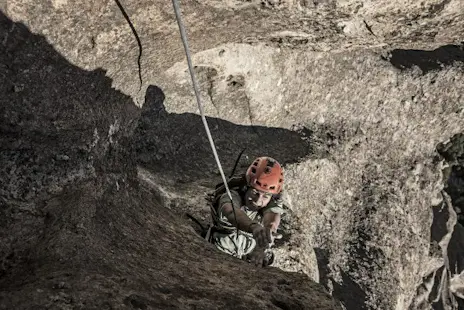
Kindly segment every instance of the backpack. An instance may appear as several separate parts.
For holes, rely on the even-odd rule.
[[[218,216],[218,205],[220,197],[226,192],[226,188],[224,182],[220,182],[215,186],[215,190],[211,193],[207,195],[206,199],[210,207],[211,215],[213,230],[220,233],[229,234],[236,230],[236,226],[229,226],[221,225]],[[229,178],[227,183],[229,190],[234,190],[238,192],[241,197],[243,197],[247,189],[247,184],[245,174]]]

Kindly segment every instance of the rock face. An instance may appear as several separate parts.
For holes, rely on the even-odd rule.
[[[464,22],[462,1],[282,1],[207,1],[181,4],[205,109],[223,167],[229,172],[241,150],[247,148],[236,170],[242,172],[256,155],[272,155],[286,166],[285,199],[288,210],[282,224],[285,239],[278,244],[276,266],[285,271],[300,271],[321,284],[348,309],[459,309],[463,295],[461,251],[462,161],[464,51],[462,41]],[[223,278],[251,267],[217,254],[191,234],[192,230],[177,228],[174,216],[154,206],[154,200],[178,214],[186,210],[205,220],[209,212],[202,195],[220,180],[198,113],[172,8],[170,2],[118,1],[83,2],[80,6],[59,0],[41,5],[32,0],[7,2],[6,15],[46,38],[67,60],[65,68],[51,65],[58,54],[40,40],[44,54],[20,37],[28,32],[18,23],[4,22],[2,43],[9,50],[31,49],[14,56],[11,51],[2,63],[3,92],[13,92],[2,99],[2,180],[2,207],[5,238],[5,283],[24,265],[35,271],[38,254],[51,260],[80,252],[105,275],[116,274],[121,278],[106,278],[95,292],[121,296],[131,307],[168,307],[154,303],[171,297],[150,297],[148,291],[164,293],[150,286],[159,275],[154,265],[170,270],[169,292],[179,291],[179,307],[197,303],[198,308],[206,308],[210,294],[195,285],[175,287],[187,257],[190,264],[201,264],[200,257],[188,251],[210,251],[213,263],[204,269]],[[267,298],[256,302],[283,308],[309,308],[308,299],[298,300],[316,286],[310,283],[292,287],[293,297],[285,305]],[[155,249],[168,249],[165,244],[192,243],[190,250],[180,247],[164,261]],[[259,279],[238,278],[227,288],[243,290]],[[129,269],[143,266],[155,270],[128,278]],[[51,87],[28,86],[25,81],[32,75]],[[126,278],[132,291],[142,283],[150,287],[139,293],[121,288]],[[33,286],[24,273],[15,287]],[[83,265],[82,256],[73,256],[69,266]],[[274,283],[270,297],[286,291]],[[90,278],[67,276],[80,285]],[[62,246],[55,249],[51,238],[60,238]],[[42,268],[36,275],[60,273]],[[191,301],[190,287],[201,297]],[[35,253],[26,253],[41,238]],[[36,105],[36,97],[48,103]],[[223,292],[211,283],[210,290]],[[135,256],[125,256],[130,247]]]
[[[33,34],[21,23],[14,23],[1,12],[0,17],[0,35],[4,50],[0,56],[1,72],[1,117],[0,224],[0,309],[285,309],[341,309],[323,287],[302,274],[284,272],[275,268],[261,269],[218,252],[213,246],[204,242],[180,217],[161,205],[157,195],[138,181],[132,142],[141,112],[128,96],[111,88],[111,81],[102,70],[86,71],[68,62],[41,36]],[[161,91],[151,97],[156,103],[163,100]]]

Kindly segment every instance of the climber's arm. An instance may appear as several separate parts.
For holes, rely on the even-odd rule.
[[[231,203],[226,203],[222,206],[221,211],[222,213],[232,225],[236,226],[240,230],[247,232],[252,233],[252,227],[255,222],[252,221],[246,214],[246,213],[239,208],[238,208],[234,206],[233,208]],[[235,210],[235,214],[234,216],[234,212]]]

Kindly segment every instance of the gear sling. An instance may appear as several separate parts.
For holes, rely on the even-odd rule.
[[[218,210],[219,205],[218,205],[220,197],[226,192],[226,188],[223,182],[217,184],[213,193],[207,195],[206,199],[210,208],[211,214],[212,224],[210,224],[206,233],[204,237],[210,243],[214,232],[229,234],[236,230],[236,226],[232,225],[223,225],[219,219]],[[238,192],[242,198],[247,188],[247,183],[246,178],[244,173],[242,175],[234,177],[229,178],[227,185],[230,189]]]

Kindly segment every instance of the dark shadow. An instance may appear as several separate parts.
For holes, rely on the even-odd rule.
[[[78,174],[84,175],[86,171],[97,169],[110,169],[105,157],[108,152],[113,152],[121,138],[130,134],[140,113],[130,97],[114,90],[111,86],[111,81],[102,69],[87,71],[71,64],[48,43],[44,37],[32,34],[23,24],[13,22],[0,12],[0,41],[2,45],[0,56],[0,130],[1,160],[0,170],[2,194],[5,198],[25,201],[39,195],[43,188],[57,181],[57,174],[69,175],[74,171]],[[23,179],[12,180],[9,174],[13,172]]]
[[[140,113],[130,97],[112,88],[111,81],[101,69],[86,71],[70,63],[51,46],[43,36],[33,34],[22,24],[13,22],[0,11],[0,245],[0,287],[9,279],[19,279],[14,270],[28,272],[24,263],[31,259],[31,252],[44,229],[47,215],[43,208],[43,201],[62,192],[66,185],[79,183],[96,177],[104,172],[135,174],[135,169],[123,145],[132,133]]]
[[[450,215],[448,209],[445,205],[441,205],[444,207],[437,206],[432,208],[433,212],[433,221],[431,227],[431,240],[437,243],[439,243],[448,232],[446,225]]]
[[[450,268],[453,275],[461,273],[464,269],[464,228],[461,224],[457,223],[454,228],[452,236],[447,249]]]
[[[328,266],[329,262],[329,251],[325,249],[319,248],[314,248],[318,266],[319,278],[319,283],[321,283],[327,290],[329,287],[329,281],[332,281],[329,277],[330,270]]]
[[[361,287],[354,281],[344,272],[340,270],[342,278],[342,282],[338,283],[332,280],[333,286],[333,296],[339,300],[340,300],[347,310],[364,310],[368,309],[365,304],[367,300],[367,295]]]
[[[447,248],[447,252],[449,264],[448,277],[461,273],[464,269],[464,206],[464,134],[460,133],[455,135],[448,142],[438,144],[436,149],[442,159],[446,161],[448,165],[443,171],[443,179],[446,181],[444,189],[449,196],[454,210],[457,216],[457,222],[453,228],[453,231]],[[450,216],[447,204],[443,201],[442,208],[436,207],[433,208],[433,220],[431,234],[431,240],[437,243],[444,237],[447,232],[446,224]],[[434,310],[443,308],[443,303],[451,302],[441,298],[439,302],[433,305]],[[464,301],[455,295],[449,297],[455,299],[459,309],[463,309]],[[436,282],[440,283],[441,279],[437,276]],[[464,288],[460,288],[461,293]]]
[[[436,310],[440,309],[441,310],[441,307],[443,307],[443,303],[441,302],[433,303],[433,299],[434,301],[438,296],[440,301],[441,301],[442,297],[440,296],[441,292],[440,291],[440,287],[443,285],[447,285],[442,283],[442,273],[445,267],[443,266],[439,268],[438,269],[435,275],[433,285],[431,289],[430,294],[428,297],[428,301],[433,304],[433,309]],[[433,274],[429,276],[432,278]],[[422,281],[426,280],[428,279],[422,279],[424,280]]]
[[[350,223],[352,240],[347,241],[346,246],[349,249],[347,261],[348,269],[344,271],[340,270],[343,281],[339,282],[327,277],[327,271],[323,265],[319,267],[323,278],[325,277],[327,282],[331,281],[334,290],[332,295],[341,301],[347,310],[364,309],[369,309],[367,302],[367,296],[370,291],[370,287],[361,287],[355,280],[364,276],[371,276],[381,274],[380,270],[384,268],[387,264],[385,255],[381,248],[372,245],[373,227],[370,219],[377,211],[379,202],[374,199],[373,193],[376,189],[376,185],[367,179],[364,179],[362,188],[358,196],[362,199],[364,203],[363,207],[352,211],[354,220]],[[316,253],[318,260],[324,263],[328,260],[327,253],[319,250]],[[380,304],[388,304],[390,296],[394,296],[394,291],[389,294],[384,296],[379,296]],[[388,281],[392,280],[384,276],[383,280]],[[382,281],[382,279],[377,278],[376,281]]]
[[[163,103],[165,97],[163,91],[157,87],[151,85],[147,90],[141,118],[134,141],[135,150],[138,162],[151,171],[176,177],[179,183],[199,182],[211,186],[220,179],[214,157],[200,115],[189,113],[178,114],[172,113],[167,113]],[[267,155],[275,158],[283,165],[297,162],[313,153],[309,140],[309,130],[297,132],[285,129],[259,126],[241,126],[218,118],[206,117],[223,168],[226,176],[230,174],[239,153],[246,147],[244,155],[237,167],[236,173],[242,173],[255,157]]]
[[[333,287],[333,291],[332,295],[342,303],[347,310],[367,309],[365,303],[367,300],[367,293],[346,273],[341,270],[342,280],[340,283],[330,277],[330,269],[328,268],[329,258],[329,254],[326,249],[318,248],[314,249],[317,260],[319,273],[319,281],[327,290],[331,284]]]
[[[423,74],[433,70],[440,70],[445,66],[451,66],[455,61],[464,62],[464,50],[463,45],[445,45],[431,51],[419,50],[393,49],[390,53],[391,54],[390,58],[383,58],[387,60],[395,67],[402,70],[412,68],[413,66],[417,66],[422,70]]]
[[[449,167],[445,168],[443,172],[445,181],[445,190],[449,195],[452,201],[453,206],[457,214],[459,223],[464,226],[464,134],[460,133],[453,136],[448,143],[441,143],[437,145],[437,151],[448,163]]]
[[[448,256],[453,273],[460,273],[464,268],[464,242],[462,241],[464,237],[464,184],[464,134],[460,133],[455,135],[446,143],[440,143],[437,147],[437,152],[445,159],[449,166],[442,172],[446,181],[444,189],[449,196],[453,207],[457,216],[458,222],[455,226],[448,248]],[[434,207],[434,219],[432,227],[432,239],[438,241],[433,234],[436,223],[441,223],[441,231],[446,231],[446,222],[449,216],[446,204],[442,211],[438,215]],[[443,233],[437,237],[442,237]]]

